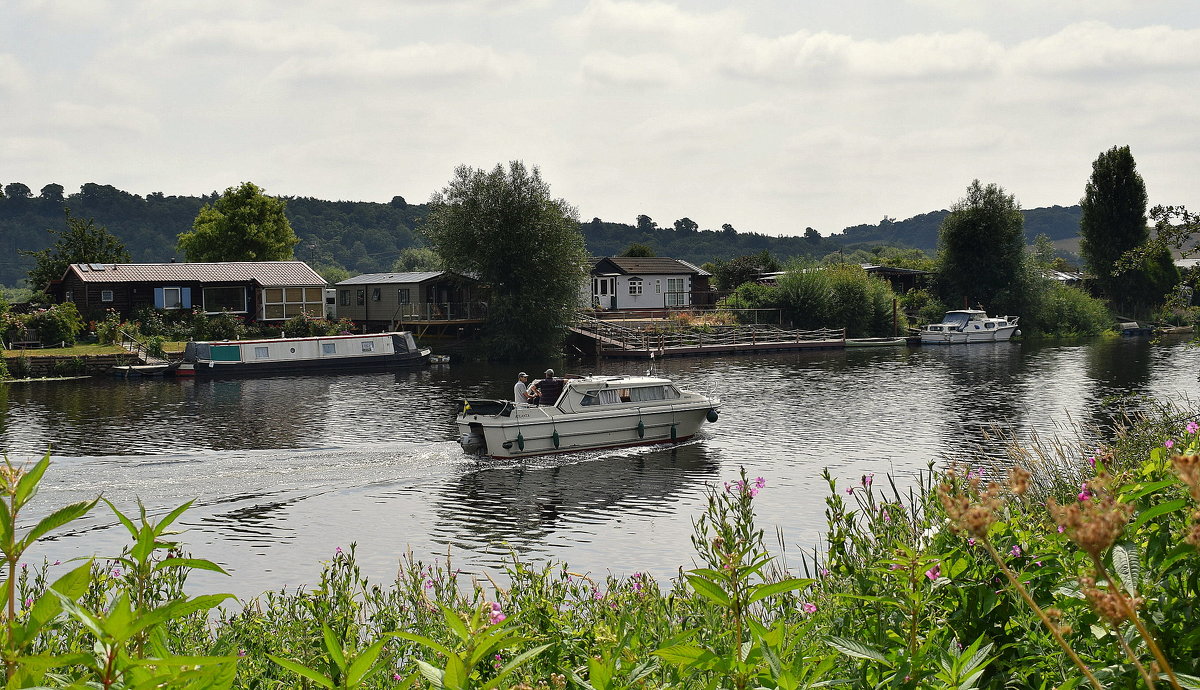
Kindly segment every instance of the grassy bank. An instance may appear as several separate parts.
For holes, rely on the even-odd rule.
[[[791,573],[770,557],[754,518],[755,498],[772,487],[770,478],[737,477],[711,489],[706,510],[695,518],[692,541],[700,567],[661,582],[642,574],[600,578],[572,571],[569,565],[513,562],[494,578],[468,579],[448,559],[430,562],[408,557],[392,582],[369,582],[356,567],[354,547],[332,549],[320,582],[311,588],[270,592],[246,603],[222,595],[186,596],[186,573],[218,566],[182,554],[168,531],[186,506],[159,520],[114,512],[129,531],[132,544],[120,561],[24,567],[23,548],[96,505],[93,501],[62,509],[20,535],[12,530],[49,460],[22,471],[9,465],[0,535],[7,561],[5,662],[11,687],[92,682],[104,687],[395,688],[806,688],[838,683],[852,687],[941,688],[1200,687],[1200,586],[1196,550],[1200,543],[1200,457],[1195,408],[1158,407],[1118,428],[1104,447],[1060,443],[1008,448],[1014,472],[991,478],[993,463],[928,472],[913,489],[901,491],[886,477],[866,475],[849,487],[829,480],[825,543]]]

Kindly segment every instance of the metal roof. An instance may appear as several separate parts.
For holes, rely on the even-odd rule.
[[[706,276],[711,274],[687,262],[666,257],[605,257],[596,263],[607,261],[623,273],[628,274],[642,273],[647,274],[692,274]]]
[[[198,282],[205,283],[228,282],[255,282],[263,286],[310,286],[325,285],[326,281],[303,261],[286,261],[272,262],[259,262],[116,264],[73,264],[68,267],[67,272],[74,271],[83,282],[92,283],[137,282]]]
[[[449,271],[426,271],[422,272],[378,273],[360,275],[338,282],[337,285],[387,284],[408,283],[419,283],[445,276],[456,277],[465,277]]]

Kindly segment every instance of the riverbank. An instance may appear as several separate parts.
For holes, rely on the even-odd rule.
[[[93,565],[68,616],[41,622],[40,643],[49,652],[93,648],[84,618],[115,626],[122,595],[160,612],[149,630],[168,633],[149,655],[131,636],[111,643],[130,656],[185,655],[194,675],[228,673],[235,687],[295,686],[301,676],[328,687],[421,688],[432,679],[464,678],[460,687],[549,688],[809,687],[834,681],[857,687],[939,688],[943,687],[1022,688],[1075,686],[1122,687],[1135,685],[1142,671],[1176,675],[1180,687],[1193,687],[1200,657],[1200,638],[1194,632],[1198,540],[1192,514],[1200,500],[1200,467],[1185,454],[1199,451],[1198,408],[1164,404],[1118,431],[1103,449],[1084,445],[1008,446],[1007,456],[1024,473],[981,476],[984,464],[924,474],[914,491],[899,490],[890,477],[868,473],[847,486],[827,474],[825,546],[792,568],[768,554],[754,508],[774,490],[770,477],[733,476],[714,486],[690,536],[696,563],[679,577],[661,581],[642,573],[601,577],[575,571],[566,563],[533,564],[514,557],[503,573],[472,578],[461,573],[450,556],[431,563],[408,556],[392,582],[372,582],[361,574],[354,545],[331,546],[318,585],[268,593],[213,617],[204,613],[226,601],[220,594],[181,602],[188,569],[211,567],[201,560],[162,561],[180,555],[174,547],[135,551],[125,561]],[[23,572],[15,599],[36,611],[47,581],[36,568]],[[132,536],[186,518],[182,510],[128,526]],[[76,665],[63,669],[66,678],[104,681],[102,664],[93,672]],[[169,660],[128,666],[179,673]],[[47,566],[51,580],[72,566]],[[1121,584],[1110,591],[1092,584],[1099,579]],[[1125,591],[1139,603],[1122,613]],[[1094,541],[1100,524],[1108,525],[1104,542]],[[1118,637],[1132,637],[1136,643],[1125,648]],[[1049,498],[1065,507],[1046,511]]]

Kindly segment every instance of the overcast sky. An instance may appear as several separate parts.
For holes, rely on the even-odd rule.
[[[385,202],[397,195],[422,203],[449,181],[456,165],[490,168],[514,158],[539,167],[555,194],[577,207],[581,218],[631,223],[644,213],[664,227],[687,215],[704,228],[796,235],[809,225],[826,234],[888,216],[900,219],[951,206],[974,178],[1003,185],[1025,208],[1078,203],[1096,155],[1115,145],[1130,145],[1154,203],[1200,205],[1200,6],[1193,0],[845,0],[691,0],[687,2],[507,0],[171,1],[0,0],[0,184],[23,182],[36,193],[47,183],[63,184],[69,194],[90,181],[140,194],[197,195],[252,180],[270,194]]]

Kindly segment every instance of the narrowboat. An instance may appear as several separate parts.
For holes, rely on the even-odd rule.
[[[425,365],[429,361],[430,349],[418,347],[410,331],[384,333],[228,341],[194,341],[186,344],[183,358],[174,371],[177,376],[216,377],[266,375],[296,372],[326,372]]]

